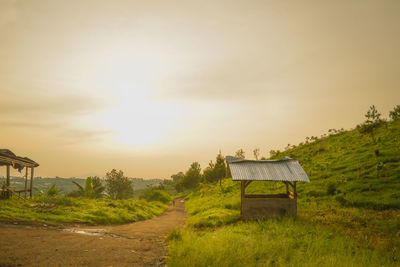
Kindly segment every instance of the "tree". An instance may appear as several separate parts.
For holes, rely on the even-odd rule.
[[[258,160],[260,154],[260,150],[261,149],[257,148],[253,150],[253,154],[256,160]]]
[[[184,173],[182,172],[178,172],[177,174],[171,175],[171,177],[174,183],[177,183],[184,178]]]
[[[133,184],[131,180],[130,181],[128,177],[125,177],[122,170],[117,171],[114,169],[110,172],[106,173],[105,181],[106,183],[106,191],[110,198],[115,199],[124,199],[128,198],[133,197]]]
[[[185,188],[194,188],[197,186],[201,179],[201,168],[199,163],[197,162],[193,162],[190,167],[185,174],[184,179],[183,177],[182,183]]]
[[[97,198],[103,197],[104,195],[105,188],[102,183],[100,178],[98,176],[94,176],[92,177],[88,177],[91,178],[94,192],[94,197]]]
[[[370,134],[371,137],[375,144],[376,141],[374,135],[374,130],[379,127],[383,122],[384,124],[384,120],[380,118],[381,114],[379,113],[374,105],[372,105],[366,114],[365,113],[366,120],[362,125],[358,127],[360,133],[365,134],[365,133]]]
[[[396,105],[393,110],[389,112],[389,116],[392,120],[396,120],[400,119],[400,105]]]
[[[225,162],[225,158],[221,153],[221,151],[219,151],[219,153],[216,158],[216,160],[215,167],[214,167],[217,179],[221,180],[220,181],[220,184],[221,186],[222,178],[226,177],[227,171],[227,167]]]
[[[209,164],[209,165],[203,172],[203,179],[209,182],[212,182],[220,180],[220,184],[222,179],[226,176],[226,168],[225,159],[221,153],[221,150],[217,155],[215,165],[211,160]]]
[[[374,124],[374,123],[378,123],[382,121],[380,118],[381,114],[379,113],[374,105],[373,104],[365,115],[364,115],[367,119],[365,123]]]
[[[209,166],[204,169],[203,174],[203,180],[210,182],[214,182],[214,181],[218,180],[218,178],[215,171],[215,164],[211,161],[210,160]]]
[[[243,158],[244,160],[245,156],[245,153],[243,149],[240,149],[235,152],[235,156],[239,158]]]

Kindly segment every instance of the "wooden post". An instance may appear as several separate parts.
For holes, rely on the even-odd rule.
[[[297,194],[296,183],[297,183],[295,180],[294,184],[293,188],[294,186],[294,198],[297,198]]]
[[[285,182],[286,188],[286,193],[289,198],[290,191],[289,193],[289,186],[287,182]]]
[[[245,181],[241,181],[241,217],[242,215],[242,210],[244,195],[245,191],[244,193],[245,187]]]
[[[35,168],[31,167],[31,174],[30,189],[30,198],[34,197],[33,196],[33,183],[34,169]]]
[[[9,191],[10,183],[10,165],[6,165],[6,182],[7,190],[6,197],[9,198],[11,194],[10,189]]]
[[[28,167],[25,167],[26,172],[25,173],[25,189],[24,187],[25,191],[24,194],[25,196],[25,200],[27,197],[27,189],[28,175]]]

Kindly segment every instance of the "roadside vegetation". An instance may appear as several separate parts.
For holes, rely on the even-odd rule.
[[[301,183],[298,187],[298,215],[295,219],[291,218],[271,219],[245,222],[240,220],[240,184],[229,179],[222,179],[221,185],[215,181],[211,183],[203,179],[193,191],[186,196],[186,208],[189,215],[185,228],[172,231],[168,237],[170,258],[168,260],[168,266],[375,266],[400,266],[400,106],[396,106],[391,112],[389,121],[384,120],[373,105],[366,115],[366,121],[349,131],[331,129],[321,137],[307,137],[305,141],[297,145],[288,145],[284,151],[270,151],[270,159],[280,159],[287,156],[300,160],[312,183]],[[285,193],[284,183],[270,182],[254,182],[246,189],[247,193]],[[255,148],[253,155],[257,158],[266,159],[259,154],[259,150]],[[244,150],[238,150],[236,156],[245,157]]]
[[[168,206],[160,202],[150,202],[142,200],[131,199],[119,200],[114,200],[107,198],[94,199],[79,197],[78,198],[59,196],[40,196],[26,201],[14,199],[4,200],[0,201],[0,220],[12,222],[18,221],[35,222],[53,224],[76,223],[93,224],[120,224],[134,222],[149,219],[163,213]]]
[[[171,198],[167,192],[149,190],[150,197],[138,200],[133,198],[133,188],[132,181],[125,177],[122,171],[112,170],[106,174],[104,183],[99,177],[88,177],[85,182],[85,187],[74,181],[71,182],[75,184],[76,189],[65,194],[62,194],[60,189],[54,184],[45,191],[40,190],[33,199],[24,200],[15,196],[10,199],[0,201],[0,221],[19,221],[54,224],[73,223],[98,224],[120,224],[134,222],[149,219],[163,213],[167,208],[170,202]]]

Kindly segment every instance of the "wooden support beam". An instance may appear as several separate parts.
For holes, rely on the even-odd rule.
[[[297,183],[295,180],[294,185],[294,198],[297,198],[297,194],[296,183]]]
[[[245,185],[244,188],[248,188],[246,187],[253,181],[245,181]]]
[[[33,196],[33,183],[34,169],[35,168],[31,167],[31,174],[30,189],[30,198],[34,197]]]
[[[25,188],[24,186],[25,192],[25,200],[27,197],[27,189],[28,175],[28,167],[25,167]]]
[[[10,198],[11,193],[9,189],[10,185],[10,165],[6,165],[6,184],[8,191],[7,189],[6,196],[8,198]]]
[[[286,195],[290,196],[289,195],[290,192],[289,191],[289,186],[287,182],[284,182],[286,186]]]
[[[245,181],[241,181],[241,214],[242,216],[243,208],[243,200],[245,193]]]

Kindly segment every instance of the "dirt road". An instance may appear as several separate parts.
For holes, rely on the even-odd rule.
[[[125,225],[88,227],[82,226],[76,226],[67,228],[47,226],[0,224],[0,267],[11,266],[112,266],[116,267],[123,266],[157,266],[164,265],[164,258],[166,251],[164,240],[166,235],[173,227],[183,225],[186,218],[183,201],[176,201],[176,205],[171,207],[162,215],[153,219]]]

